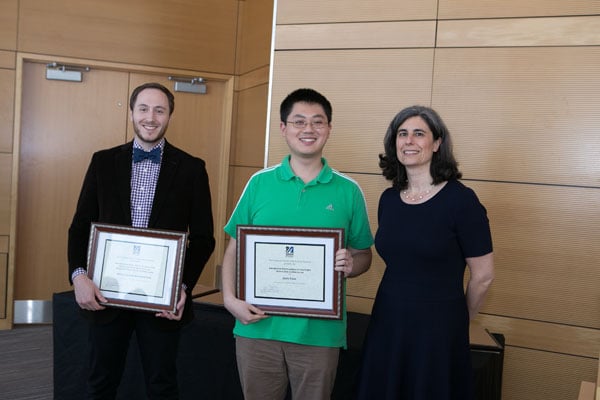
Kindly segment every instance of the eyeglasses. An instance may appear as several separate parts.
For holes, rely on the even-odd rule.
[[[318,130],[322,129],[329,124],[322,120],[309,121],[301,119],[297,119],[299,120],[290,121],[286,121],[286,123],[291,123],[294,127],[298,129],[302,129],[306,128],[309,124],[315,129]]]

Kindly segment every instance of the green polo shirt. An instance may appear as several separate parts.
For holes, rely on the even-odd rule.
[[[250,178],[230,219],[224,229],[227,234],[236,239],[236,225],[265,225],[319,227],[324,228],[344,228],[345,246],[360,249],[368,248],[374,243],[370,229],[364,196],[358,184],[348,177],[330,168],[326,160],[322,158],[323,168],[315,179],[306,184],[292,172],[287,155],[280,164],[257,172]],[[307,345],[334,347],[346,347],[346,313],[344,300],[343,320],[279,316],[272,316],[253,324],[243,325],[237,320],[234,329],[234,334],[242,337],[284,341]]]

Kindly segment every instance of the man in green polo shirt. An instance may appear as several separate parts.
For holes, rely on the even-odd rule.
[[[336,251],[334,270],[343,272],[345,277],[358,276],[369,269],[372,257],[371,248],[373,240],[369,225],[364,197],[358,184],[346,176],[332,169],[321,155],[330,134],[332,110],[330,102],[321,94],[311,89],[297,89],[284,99],[280,108],[280,129],[290,151],[280,164],[260,171],[251,177],[224,231],[231,237],[223,258],[222,285],[225,308],[236,318],[235,328],[237,364],[245,400],[264,399],[275,400],[284,399],[289,383],[294,400],[330,399],[335,379],[340,347],[346,347],[346,315],[345,300],[342,320],[290,316],[267,316],[261,309],[236,297],[236,229],[238,225],[266,225],[344,229],[345,248]]]

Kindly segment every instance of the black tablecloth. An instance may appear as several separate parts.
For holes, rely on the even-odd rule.
[[[196,302],[194,306],[195,319],[183,329],[178,358],[178,375],[181,399],[243,400],[235,360],[235,343],[232,333],[234,319],[222,306]],[[78,400],[82,398],[87,374],[87,324],[79,315],[73,291],[54,294],[53,299],[54,370],[54,399],[59,400]],[[342,350],[332,399],[339,400],[350,399],[359,363],[362,344],[370,315],[348,312],[348,349]],[[503,352],[495,349],[473,347],[472,354],[478,400],[500,400]],[[126,367],[117,398],[125,400],[145,399],[142,369],[134,336],[128,353]],[[495,334],[495,338],[503,345],[504,336]]]

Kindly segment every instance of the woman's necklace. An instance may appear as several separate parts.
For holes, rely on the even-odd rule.
[[[402,196],[407,200],[411,202],[415,202],[420,201],[427,197],[432,191],[434,187],[435,186],[431,185],[430,186],[427,190],[413,194],[409,194],[409,193],[408,189],[401,192]]]

